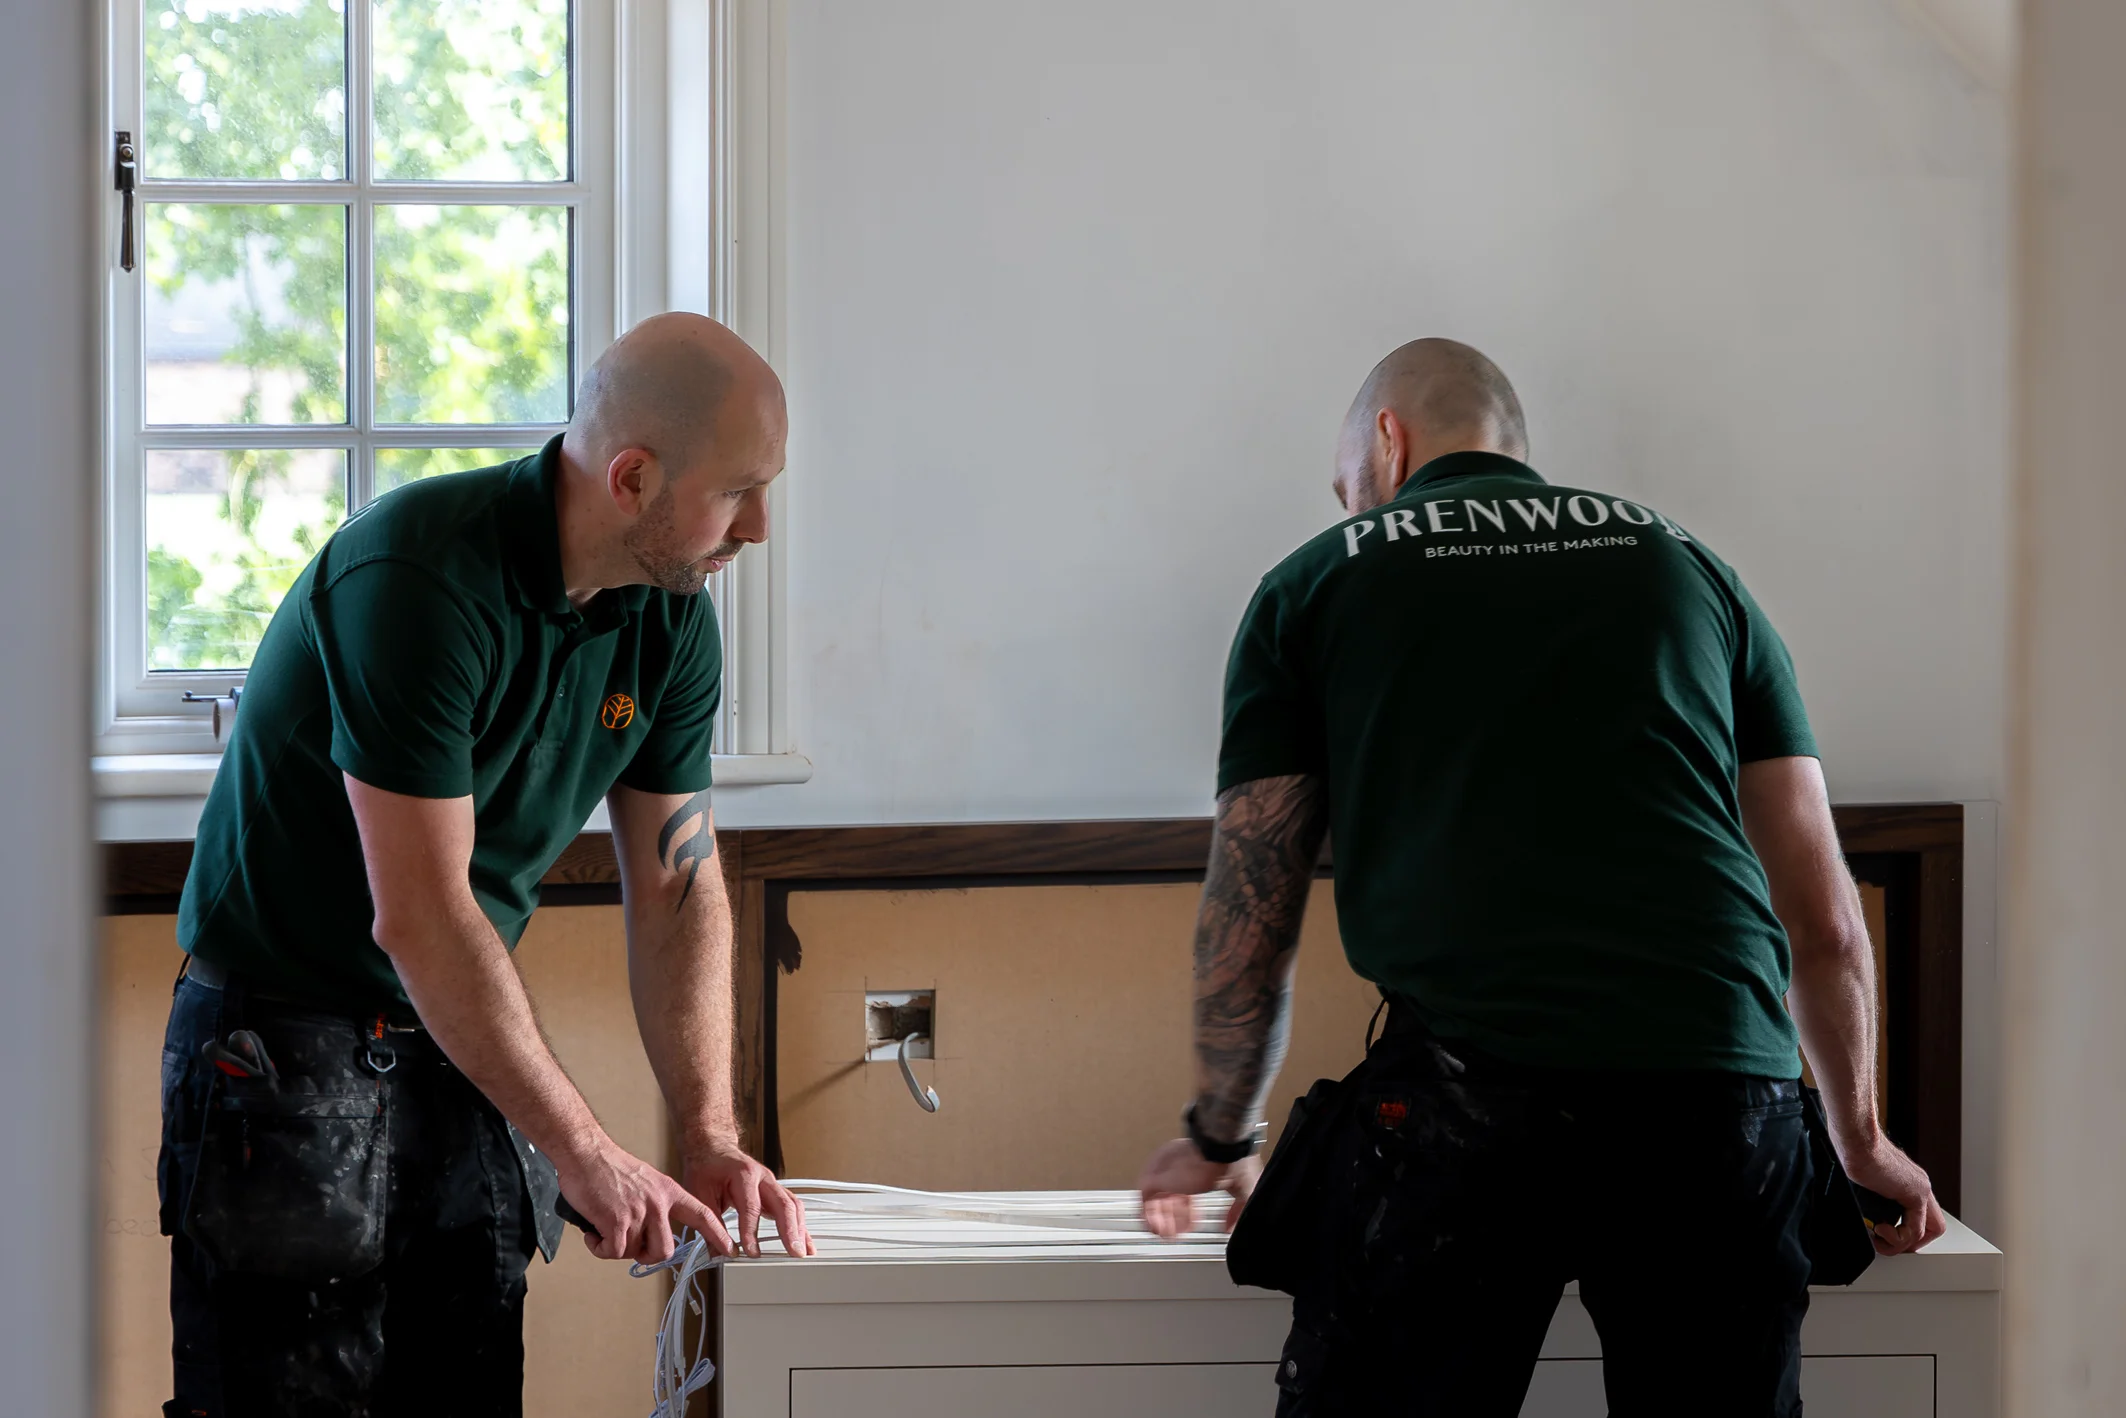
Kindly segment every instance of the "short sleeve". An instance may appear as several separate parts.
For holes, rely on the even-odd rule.
[[[1787,648],[1759,605],[1736,578],[1731,578],[1742,611],[1733,674],[1734,731],[1738,760],[1743,763],[1781,757],[1819,756]]]
[[[332,713],[331,757],[343,773],[384,791],[425,798],[456,798],[472,794],[473,723],[493,654],[492,640],[454,591],[423,568],[397,559],[379,559],[358,564],[312,595],[311,612]]]
[[[1327,760],[1325,734],[1316,696],[1304,680],[1288,595],[1266,580],[1248,607],[1230,652],[1225,681],[1223,727],[1217,782],[1220,793],[1236,785],[1268,777],[1325,773]]]
[[[619,784],[639,791],[661,794],[690,794],[709,788],[712,782],[712,740],[722,692],[722,661],[720,640],[712,607],[705,594],[689,598],[675,628],[667,678],[648,733],[618,780]]]

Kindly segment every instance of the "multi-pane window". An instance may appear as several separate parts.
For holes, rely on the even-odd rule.
[[[610,10],[599,0],[120,0],[114,31],[114,119],[135,141],[134,270],[113,259],[109,646],[113,709],[120,719],[180,715],[184,693],[224,693],[248,665],[267,620],[310,555],[352,507],[417,478],[522,456],[566,423],[577,373],[612,337]]]

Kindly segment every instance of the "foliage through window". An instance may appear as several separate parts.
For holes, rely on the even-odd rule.
[[[144,693],[193,671],[241,672],[287,587],[352,506],[421,478],[523,456],[566,422],[584,326],[579,226],[596,194],[576,165],[582,145],[574,34],[584,21],[568,0],[347,0],[205,0],[143,0],[132,55],[140,161],[137,274],[117,278],[116,477],[116,678]]]

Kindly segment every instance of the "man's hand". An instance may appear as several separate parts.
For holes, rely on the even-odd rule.
[[[1876,1252],[1886,1256],[1915,1251],[1939,1238],[1946,1230],[1946,1216],[1935,1197],[1928,1174],[1886,1137],[1878,1133],[1872,1143],[1850,1149],[1838,1147],[1841,1161],[1851,1181],[1903,1206],[1903,1219],[1895,1226],[1878,1224],[1870,1229]]]
[[[718,1217],[682,1185],[602,1136],[578,1156],[555,1158],[562,1194],[594,1229],[583,1238],[593,1254],[603,1259],[625,1259],[642,1263],[663,1262],[673,1254],[676,1230],[688,1226],[701,1233],[718,1253],[728,1253],[731,1245]]]
[[[711,1147],[685,1161],[684,1178],[688,1190],[719,1215],[728,1208],[736,1211],[739,1223],[738,1243],[747,1257],[760,1257],[759,1225],[763,1212],[773,1221],[784,1249],[792,1256],[801,1257],[816,1254],[805,1224],[803,1202],[780,1184],[769,1169],[733,1145]],[[711,1237],[711,1246],[721,1254],[729,1254],[732,1242],[719,1223]]]
[[[1195,1196],[1219,1189],[1231,1195],[1234,1201],[1224,1220],[1224,1230],[1232,1231],[1257,1182],[1261,1164],[1253,1155],[1228,1165],[1205,1160],[1193,1141],[1184,1137],[1164,1143],[1150,1155],[1139,1181],[1143,1215],[1149,1230],[1164,1239],[1174,1239],[1192,1230],[1195,1223]]]

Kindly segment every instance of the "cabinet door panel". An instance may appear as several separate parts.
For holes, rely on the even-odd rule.
[[[1176,1415],[1268,1414],[1274,1407],[1274,1366],[1267,1364],[1142,1364],[1126,1365],[871,1368],[798,1370],[791,1373],[791,1418],[840,1418],[855,1412],[870,1418],[983,1418],[1004,1412],[1029,1418],[1079,1418],[1091,1411],[1105,1418],[1172,1418]],[[1931,1356],[1842,1356],[1805,1359],[1802,1383],[1810,1418],[1933,1418],[1934,1362]],[[1546,1360],[1538,1365],[1521,1418],[1603,1418],[1607,1411],[1599,1360]]]
[[[1168,1364],[830,1369],[792,1371],[790,1418],[961,1418],[1086,1418],[1172,1418],[1176,1415],[1271,1415],[1275,1406],[1274,1363],[1253,1364]]]
[[[1841,1356],[1803,1358],[1802,1389],[1809,1418],[1934,1418],[1934,1358],[1930,1356]],[[1558,1359],[1539,1363],[1520,1418],[1603,1418],[1607,1411],[1599,1359]]]

